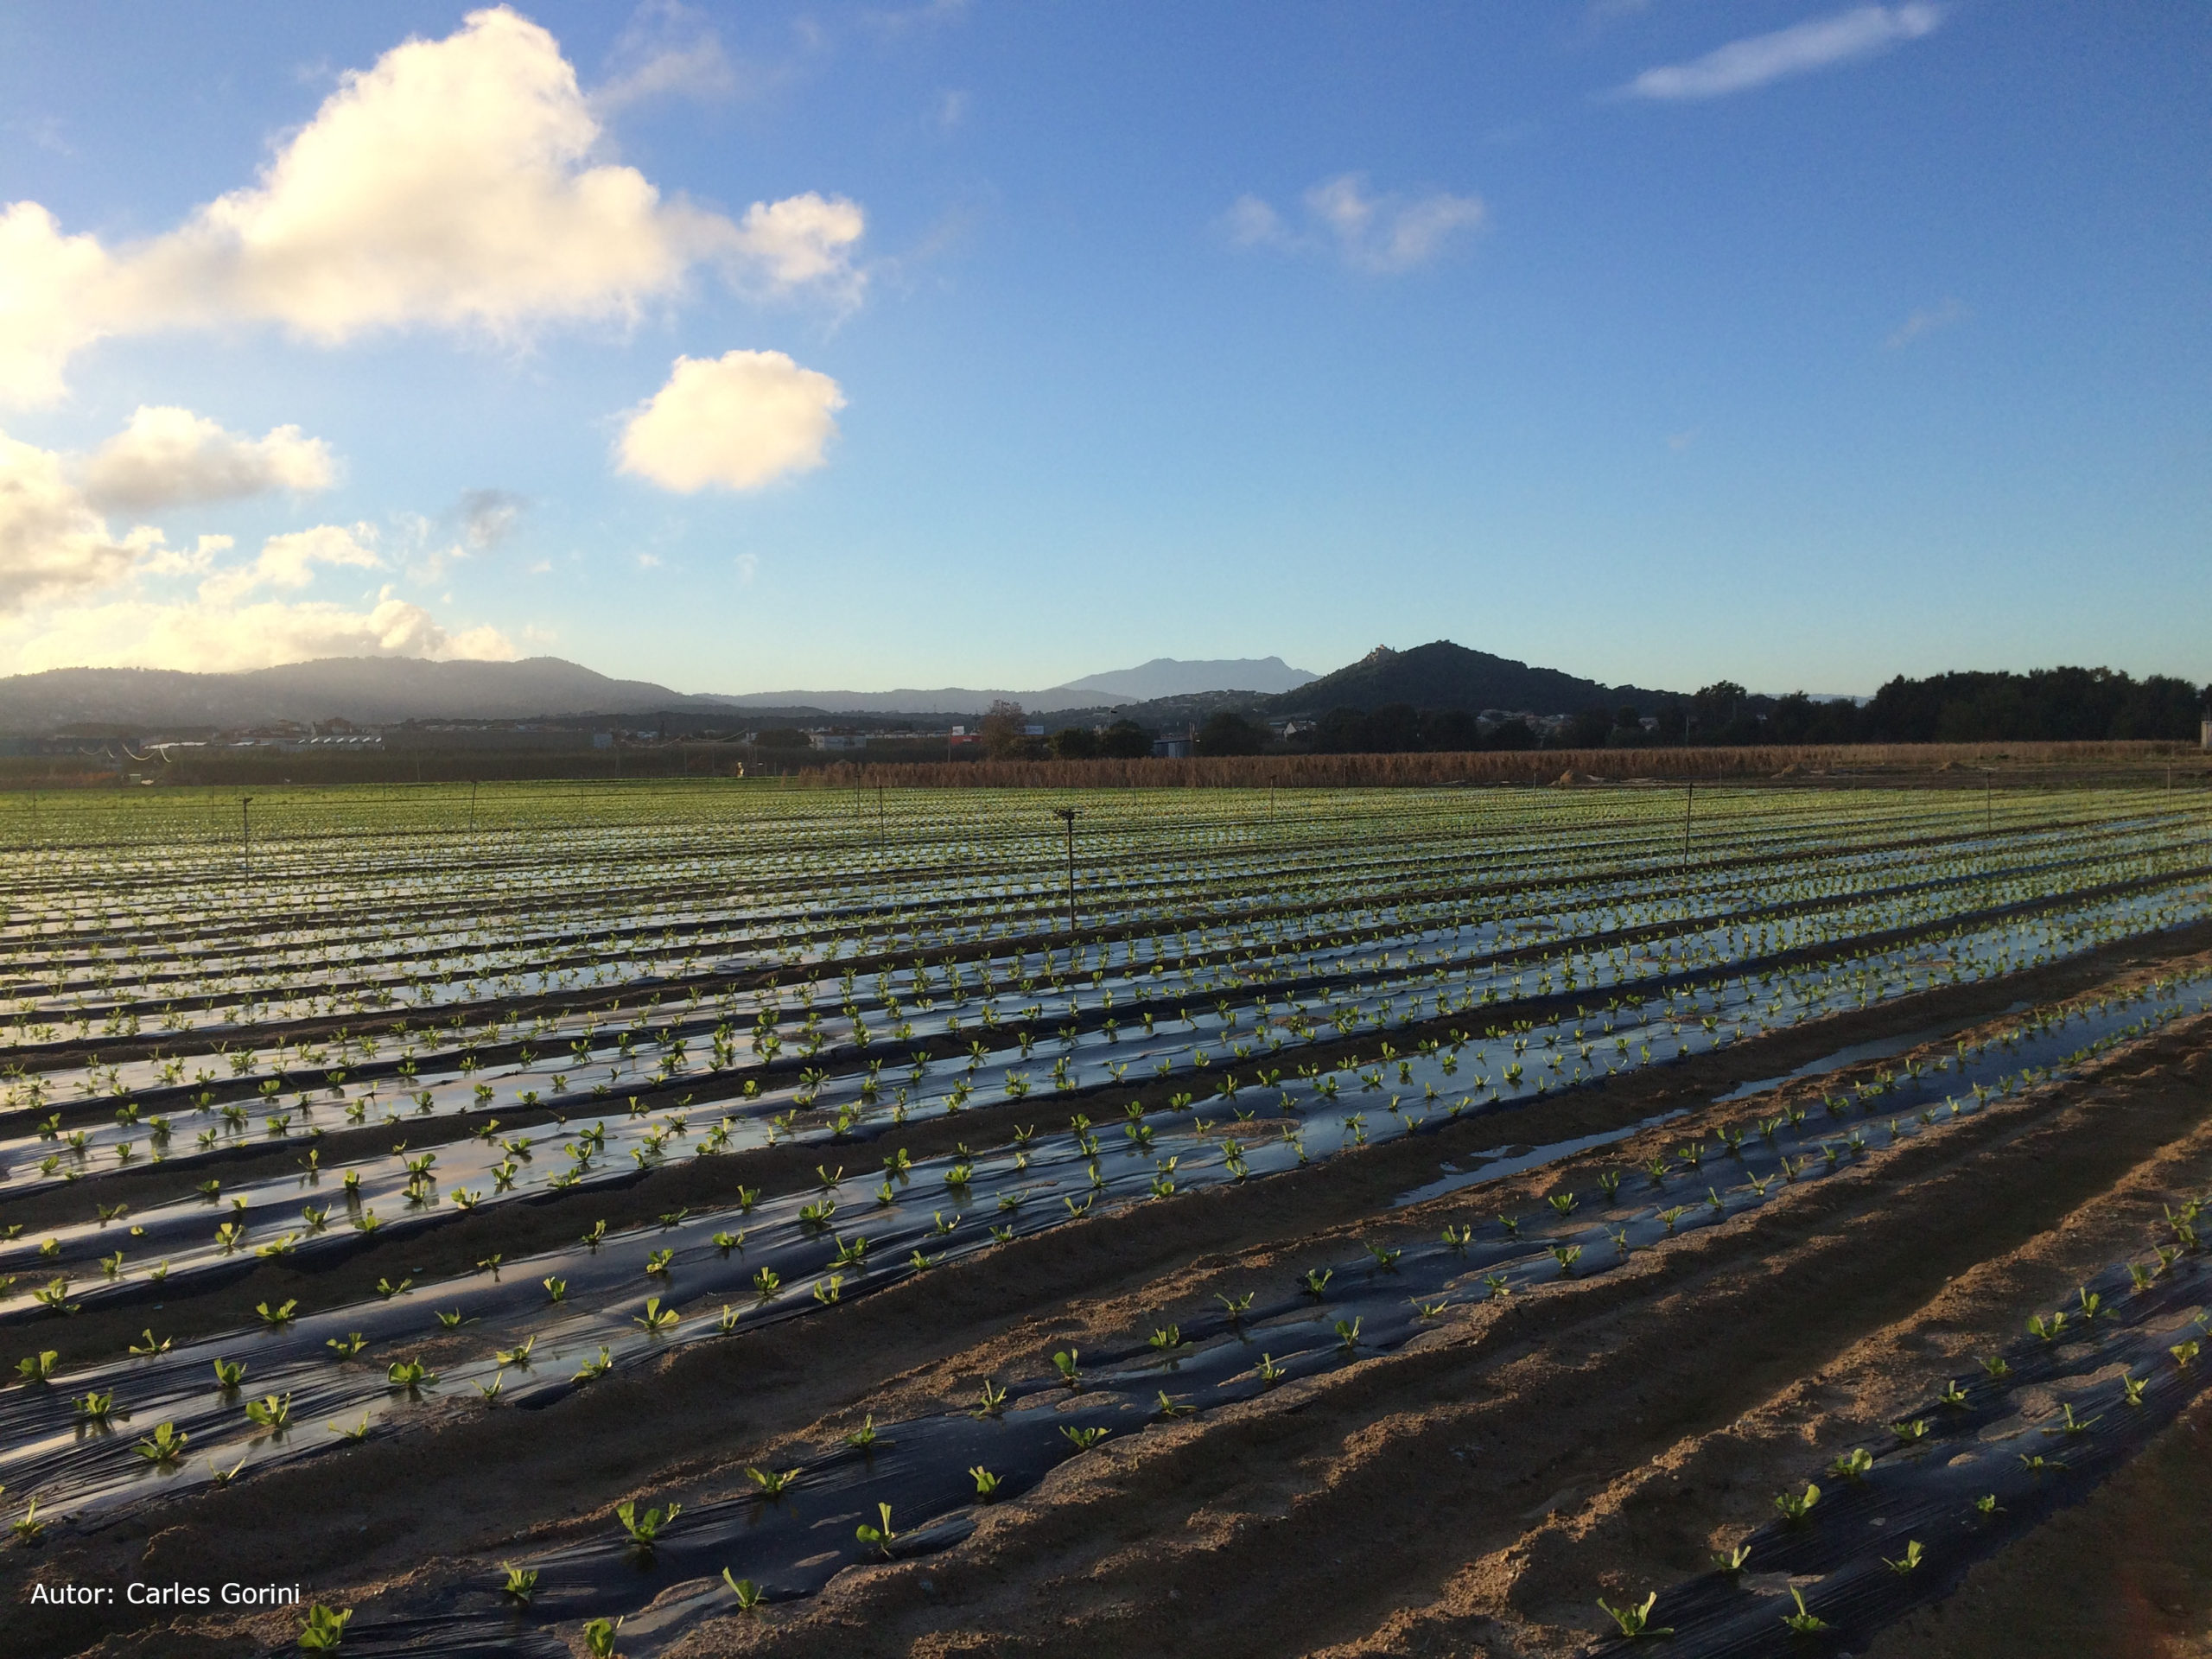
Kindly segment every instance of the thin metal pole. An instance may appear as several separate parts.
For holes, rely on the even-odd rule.
[[[250,814],[251,797],[243,797],[241,800],[242,828],[242,859],[245,877],[251,878],[251,839]]]
[[[1694,782],[1693,778],[1686,786],[1685,813],[1681,862],[1683,869],[1686,874],[1690,854],[1692,813],[1694,799]]]
[[[1071,971],[1074,966],[1075,950],[1074,937],[1077,926],[1073,838],[1074,824],[1080,812],[1075,808],[1054,808],[1055,815],[1062,820],[1065,828],[1067,853],[1067,906],[1068,929],[1071,938]]]
[[[473,836],[476,810],[476,804],[478,784],[477,780],[471,780],[471,792],[468,824],[468,832]]]

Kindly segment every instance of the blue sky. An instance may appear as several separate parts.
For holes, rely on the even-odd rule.
[[[1893,674],[2087,662],[2212,679],[2203,575],[2212,565],[2212,15],[2201,6],[1599,0],[1599,4],[1015,6],[980,0],[904,8],[17,5],[0,23],[0,671],[92,662],[220,669],[324,654],[556,655],[690,690],[1045,684],[1156,657],[1281,656],[1313,670],[1439,637],[1613,681],[1867,692]]]

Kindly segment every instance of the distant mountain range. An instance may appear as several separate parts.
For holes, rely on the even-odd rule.
[[[627,717],[678,715],[695,725],[721,725],[729,718],[804,722],[836,715],[976,715],[1003,696],[1040,715],[1121,709],[1149,724],[1170,724],[1225,709],[1285,717],[1405,702],[1424,709],[1502,709],[1553,715],[1631,702],[1646,710],[1668,694],[1597,682],[1440,641],[1401,652],[1384,647],[1324,677],[1274,658],[1192,661],[1163,658],[1030,692],[951,688],[871,693],[792,691],[727,696],[681,693],[655,683],[612,678],[563,659],[543,657],[508,663],[338,658],[229,675],[133,669],[69,669],[0,678],[0,732],[32,736],[65,731],[150,733],[345,720],[368,726],[438,718],[520,720],[594,715]]]
[[[797,719],[842,713],[981,714],[997,698],[1007,697],[1037,713],[1098,708],[1222,690],[1243,691],[1255,701],[1316,677],[1274,658],[1202,661],[1162,658],[1038,692],[955,689],[879,693],[789,692],[728,696],[683,694],[655,683],[613,678],[561,658],[543,657],[508,663],[386,658],[331,658],[238,673],[214,674],[139,669],[67,669],[0,678],[0,732],[35,735],[71,729],[219,729],[344,719],[363,725],[440,718],[512,720],[590,714],[626,716],[671,713],[702,716],[727,711]]]
[[[830,713],[983,713],[995,700],[1019,702],[1028,712],[1044,713],[1138,702],[1228,690],[1264,695],[1289,690],[1317,678],[1313,673],[1287,665],[1278,656],[1259,659],[1180,660],[1160,657],[1134,669],[1106,672],[1041,690],[1025,691],[964,688],[900,689],[878,694],[832,690],[791,690],[719,697],[713,700],[749,709],[810,709]]]
[[[623,712],[698,707],[701,702],[651,683],[613,679],[560,658],[537,658],[509,663],[381,658],[331,658],[238,673],[218,674],[136,669],[67,669],[0,678],[0,731],[35,735],[67,728],[226,728],[342,719],[371,725],[442,716],[517,720],[563,712]]]
[[[1238,690],[1273,693],[1288,692],[1320,677],[1307,671],[1289,666],[1278,656],[1255,659],[1181,660],[1159,657],[1136,668],[1100,674],[1069,682],[1061,690],[1103,694],[1116,701],[1138,702],[1219,690]]]

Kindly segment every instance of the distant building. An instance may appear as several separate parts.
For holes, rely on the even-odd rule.
[[[1154,740],[1152,746],[1153,758],[1190,758],[1193,753],[1192,738],[1186,734],[1180,736],[1164,736]]]
[[[848,731],[810,731],[807,734],[810,747],[818,751],[840,751],[865,749],[868,741],[867,734]]]

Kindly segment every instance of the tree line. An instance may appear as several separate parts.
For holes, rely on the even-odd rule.
[[[1655,696],[1638,704],[1588,708],[1559,722],[1516,715],[1484,719],[1461,708],[1424,709],[1402,701],[1368,709],[1342,706],[1281,734],[1256,716],[1224,711],[1208,717],[1190,733],[1195,754],[1214,758],[1263,753],[1378,754],[1562,749],[2013,741],[2196,741],[2199,719],[2212,712],[2212,690],[2167,675],[2136,679],[2120,670],[2065,667],[2026,672],[1954,672],[1916,679],[1899,676],[1866,701],[1751,694],[1738,683],[1720,680],[1687,696]],[[1157,732],[1125,717],[1099,729],[1077,724],[1038,735],[1019,704],[1001,701],[982,716],[978,731],[982,755],[992,760],[1134,759],[1150,755]],[[756,742],[771,747],[782,733],[761,733]],[[795,747],[807,741],[796,730],[788,734]]]

